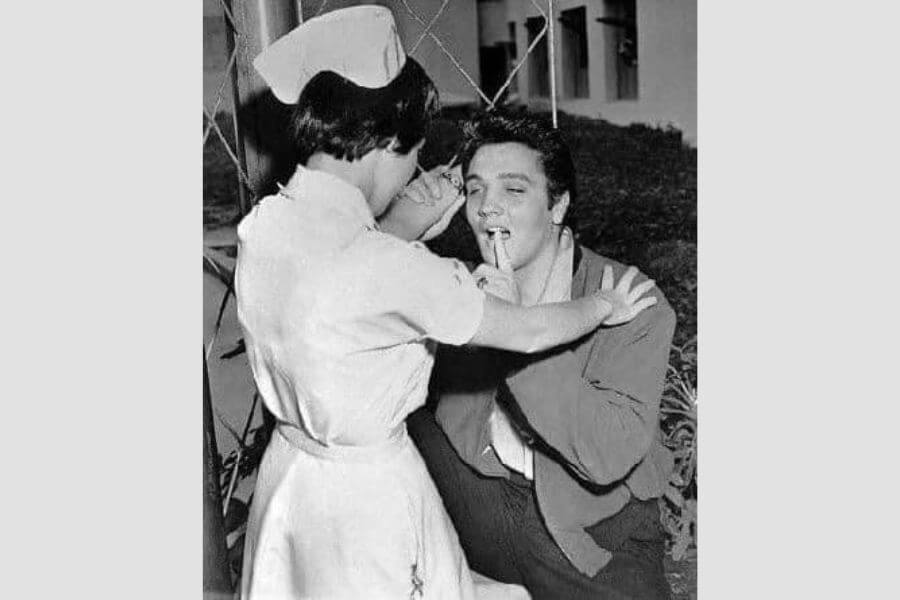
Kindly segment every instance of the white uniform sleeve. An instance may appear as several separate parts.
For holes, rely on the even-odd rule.
[[[415,340],[430,339],[446,344],[461,345],[471,340],[480,325],[484,309],[484,294],[476,285],[472,276],[461,261],[436,256],[419,243],[407,244],[394,239],[376,244],[377,259],[368,261],[373,268],[367,273],[366,297],[364,314],[365,328],[374,327],[380,331],[384,343],[402,343]]]

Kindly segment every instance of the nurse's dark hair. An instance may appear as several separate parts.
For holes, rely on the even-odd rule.
[[[404,66],[394,80],[385,87],[374,89],[362,87],[331,71],[323,71],[314,76],[305,87],[291,114],[290,130],[300,163],[304,165],[313,153],[322,152],[340,159],[357,160],[376,148],[386,148],[396,137],[397,145],[392,149],[400,154],[406,154],[425,137],[429,126],[438,109],[438,95],[434,84],[419,64],[411,58],[407,58]]]
[[[464,124],[464,145],[461,154],[461,163],[464,177],[468,174],[469,165],[476,152],[483,146],[488,145],[515,142],[520,143],[538,152],[543,170],[548,182],[549,205],[553,206],[566,191],[570,194],[570,207],[575,204],[576,194],[575,168],[569,148],[561,132],[553,127],[548,119],[525,113],[521,114],[510,114],[498,110],[484,113]]]

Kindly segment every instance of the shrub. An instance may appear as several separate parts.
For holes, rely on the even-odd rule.
[[[676,560],[682,559],[690,545],[696,545],[697,513],[697,385],[696,341],[692,340],[682,347],[673,347],[664,391],[661,401],[661,424],[664,435],[664,442],[674,453],[675,467],[661,505],[663,523],[670,536],[672,557]]]

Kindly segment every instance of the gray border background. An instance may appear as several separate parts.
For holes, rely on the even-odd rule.
[[[5,16],[4,58],[5,225],[2,238],[4,338],[3,593],[8,598],[189,598],[201,595],[201,376],[196,350],[201,334],[201,169],[200,136],[201,2],[15,4]],[[896,554],[896,341],[896,240],[897,86],[892,57],[900,55],[895,15],[879,13],[876,2],[855,2],[853,13],[866,24],[849,38],[846,6],[825,2],[779,3],[776,14],[756,3],[700,1],[699,30],[699,223],[703,425],[700,598],[889,597]]]

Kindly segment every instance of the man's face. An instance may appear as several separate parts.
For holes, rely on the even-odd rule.
[[[562,199],[551,209],[547,180],[540,162],[540,154],[535,150],[516,141],[482,146],[477,151],[470,162],[466,178],[466,217],[477,241],[483,260],[490,264],[495,264],[493,245],[488,232],[499,227],[514,269],[528,265],[558,236],[558,224],[562,222],[568,202]]]

